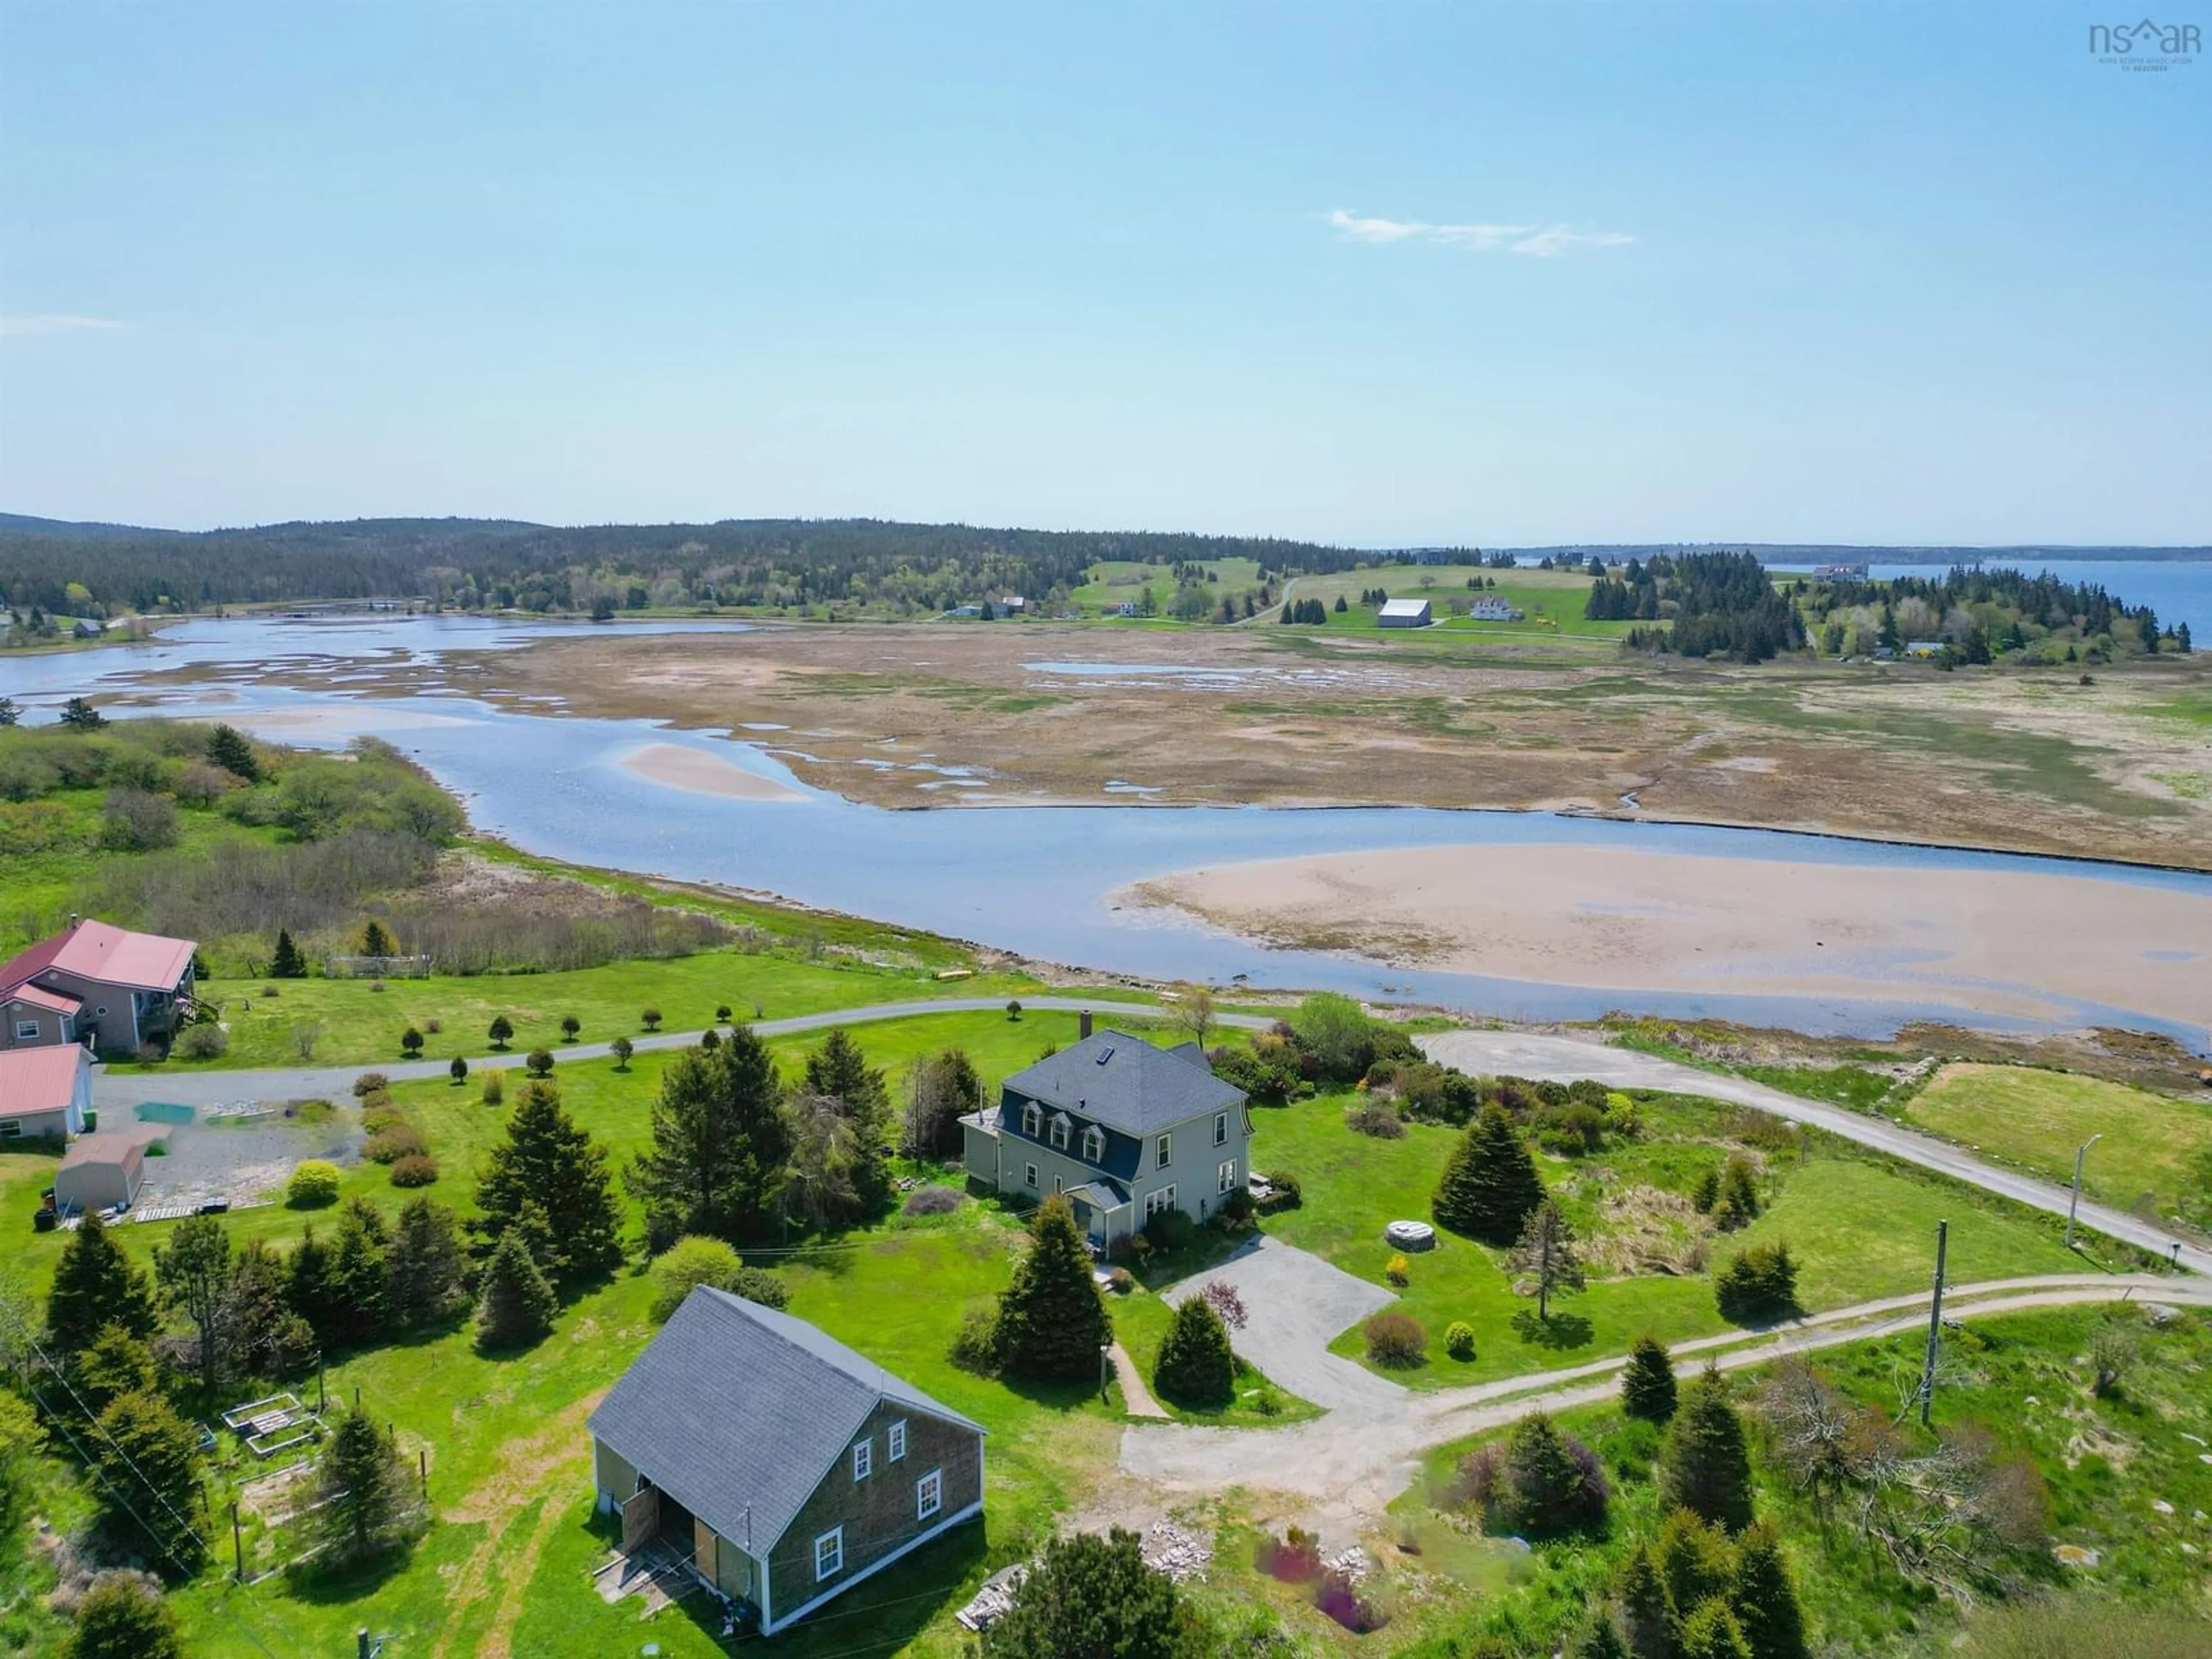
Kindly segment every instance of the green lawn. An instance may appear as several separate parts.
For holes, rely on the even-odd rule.
[[[1431,1335],[1430,1363],[1414,1371],[1389,1373],[1417,1389],[1482,1381],[1623,1352],[1644,1331],[1670,1341],[1729,1329],[1715,1309],[1710,1273],[1747,1244],[1785,1239],[1801,1263],[1800,1300],[1808,1312],[1916,1291],[1929,1282],[1936,1220],[1951,1220],[1949,1272],[1954,1282],[2087,1269],[2092,1264],[2063,1249],[2054,1224],[1956,1185],[1864,1157],[1844,1144],[1814,1135],[1802,1166],[1789,1153],[1771,1160],[1765,1178],[1768,1210],[1743,1234],[1711,1239],[1707,1272],[1592,1279],[1587,1291],[1555,1301],[1549,1327],[1536,1322],[1533,1300],[1516,1295],[1501,1253],[1445,1232],[1435,1251],[1413,1255],[1400,1304]],[[1401,1140],[1375,1139],[1344,1127],[1342,1096],[1255,1114],[1255,1168],[1295,1172],[1304,1185],[1304,1206],[1269,1218],[1268,1231],[1379,1285],[1393,1253],[1382,1231],[1392,1218],[1429,1219],[1432,1190],[1458,1132],[1413,1124]],[[1644,1106],[1644,1138],[1579,1160],[1540,1156],[1542,1174],[1579,1234],[1593,1239],[1606,1227],[1601,1206],[1607,1196],[1637,1186],[1684,1193],[1701,1170],[1721,1161],[1730,1109],[1680,1098]],[[1455,1361],[1442,1351],[1444,1329],[1462,1319],[1476,1331],[1475,1358]],[[1362,1358],[1357,1328],[1338,1340],[1335,1352]]]
[[[1461,565],[1429,567],[1395,565],[1295,578],[1288,592],[1291,600],[1319,599],[1328,608],[1327,629],[1431,638],[1468,635],[1507,638],[1577,636],[1608,641],[1626,632],[1634,623],[1586,621],[1582,614],[1592,582],[1585,574],[1530,569],[1496,571]],[[1379,586],[1393,598],[1429,599],[1436,621],[1432,629],[1386,630],[1379,628],[1377,610],[1360,605],[1359,594]],[[1446,615],[1447,600],[1468,600],[1477,596],[1467,583],[1474,576],[1497,582],[1481,595],[1504,599],[1526,613],[1519,623],[1480,621]],[[1333,609],[1338,597],[1346,599],[1349,609],[1341,614]],[[1309,626],[1285,631],[1315,631]]]
[[[1177,591],[1174,566],[1127,561],[1102,561],[1088,568],[1085,583],[1071,592],[1070,605],[1079,611],[1110,612],[1122,603],[1137,601],[1149,587],[1163,617],[1166,615]],[[1238,597],[1260,586],[1259,565],[1254,559],[1231,557],[1202,561],[1209,575],[1219,578],[1206,584],[1206,592],[1215,610],[1224,594]]]
[[[2094,1134],[2101,1137],[2084,1161],[2084,1191],[2102,1201],[2128,1208],[2148,1203],[2154,1212],[2172,1211],[2191,1160],[2212,1144],[2212,1103],[2193,1103],[2115,1083],[2060,1072],[1984,1064],[1946,1066],[1911,1101],[1906,1115],[1913,1124],[2060,1182],[2070,1182],[2076,1149]]]

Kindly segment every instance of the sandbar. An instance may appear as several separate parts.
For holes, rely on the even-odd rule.
[[[680,744],[657,743],[645,745],[624,756],[621,764],[635,775],[663,786],[752,802],[795,802],[807,799],[805,794],[773,780],[757,775],[720,757]]]
[[[1962,1008],[2002,1016],[2089,1022],[2089,1010],[2123,1011],[2195,1024],[2212,1008],[2212,881],[2199,892],[2092,877],[1964,869],[1885,867],[1540,845],[1484,845],[1334,854],[1196,869],[1137,884],[1114,896],[1127,908],[1164,907],[1275,948],[1323,949],[1404,967],[1600,989],[1832,997]]]

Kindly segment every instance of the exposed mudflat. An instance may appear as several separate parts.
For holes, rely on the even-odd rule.
[[[2212,896],[2059,874],[1977,870],[1897,869],[1535,845],[1424,848],[1250,861],[1189,871],[1124,890],[1123,903],[1173,908],[1277,948],[1340,951],[1397,965],[1617,991],[1731,994],[1753,982],[1772,995],[1940,1001],[2003,1017],[2063,1020],[2069,1000],[2125,1006],[2173,1021],[2196,1020],[2212,995]]]

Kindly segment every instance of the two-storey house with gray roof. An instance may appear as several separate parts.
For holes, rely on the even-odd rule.
[[[805,1322],[707,1286],[694,1290],[588,1419],[599,1507],[621,1511],[625,1553],[661,1539],[723,1597],[756,1610],[763,1635],[775,1633],[948,1530],[982,1514],[985,1430]]]
[[[1243,1091],[1215,1076],[1197,1043],[1165,1050],[1127,1033],[1105,1029],[1006,1079],[998,1105],[963,1118],[965,1167],[971,1178],[1010,1196],[1039,1202],[1055,1193],[1066,1195],[1093,1247],[1103,1252],[1123,1242],[1163,1210],[1178,1209],[1200,1222],[1249,1181],[1251,1128]]]

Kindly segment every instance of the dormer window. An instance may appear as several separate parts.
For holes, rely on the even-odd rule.
[[[1024,1134],[1032,1139],[1037,1138],[1040,1133],[1042,1124],[1042,1115],[1040,1107],[1033,1101],[1025,1104],[1023,1115],[1023,1127]]]
[[[1082,1156],[1085,1161],[1095,1164],[1103,1162],[1106,1139],[1102,1131],[1096,1125],[1086,1127],[1083,1138]]]
[[[1051,1144],[1055,1149],[1065,1150],[1069,1144],[1070,1132],[1070,1120],[1063,1114],[1054,1118],[1051,1127]]]

